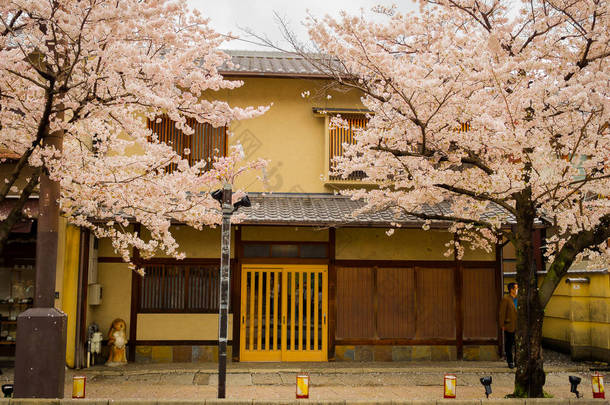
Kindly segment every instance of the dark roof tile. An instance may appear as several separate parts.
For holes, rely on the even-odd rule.
[[[406,227],[420,227],[424,222],[416,217],[397,214],[391,210],[387,210],[363,214],[356,217],[352,213],[365,205],[362,201],[354,201],[347,197],[328,194],[296,194],[284,193],[272,194],[248,193],[252,202],[252,207],[239,209],[245,216],[243,224],[275,224],[321,226],[389,226],[394,222]],[[498,206],[492,203],[484,215],[485,219],[498,218],[503,218],[503,223],[514,223],[514,217]],[[428,214],[449,215],[451,211],[449,203],[444,202],[434,206],[426,205],[422,206],[422,211]],[[439,228],[447,227],[449,223],[442,221],[432,221],[431,226]]]

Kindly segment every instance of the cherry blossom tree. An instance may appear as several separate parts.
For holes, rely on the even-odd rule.
[[[17,203],[0,226],[0,241],[5,241],[12,226],[24,216],[23,205],[40,185],[41,201],[54,205],[57,191],[62,214],[72,223],[93,230],[97,237],[110,237],[114,247],[126,261],[131,261],[131,247],[137,247],[144,258],[160,251],[176,257],[182,257],[170,230],[171,221],[184,222],[197,228],[218,223],[220,219],[218,203],[209,197],[210,191],[245,170],[262,167],[263,161],[244,163],[239,148],[233,149],[229,155],[214,162],[200,162],[192,166],[148,129],[147,120],[156,120],[163,115],[176,122],[176,127],[188,135],[193,133],[187,118],[217,127],[227,125],[234,120],[250,118],[264,113],[266,107],[235,108],[217,99],[216,92],[241,86],[243,82],[226,80],[217,72],[220,65],[231,62],[218,48],[224,38],[208,27],[208,21],[196,11],[189,11],[185,0],[0,0],[0,151],[19,157],[0,187],[0,204],[10,195],[18,196]],[[151,236],[145,239],[128,227],[130,222],[141,223]],[[176,170],[166,170],[172,164]]]
[[[363,91],[362,103],[371,111],[369,125],[356,136],[356,142],[337,163],[337,172],[343,175],[362,170],[377,188],[351,188],[346,193],[367,203],[364,210],[394,210],[397,215],[408,214],[426,221],[448,220],[459,237],[458,254],[467,246],[491,251],[501,237],[515,245],[519,294],[515,391],[516,396],[542,397],[545,378],[541,353],[542,324],[545,307],[558,284],[574,261],[587,260],[591,263],[610,262],[610,202],[608,195],[610,188],[610,66],[609,2],[605,0],[523,0],[520,5],[498,0],[436,0],[421,3],[420,13],[398,15],[391,9],[376,9],[387,17],[383,22],[369,22],[362,16],[343,15],[339,18],[308,19],[309,32],[315,46],[316,58],[297,45],[297,51],[308,56],[311,63],[335,78],[338,83]],[[547,268],[540,287],[537,283],[532,234],[537,223],[549,228],[544,243]],[[436,204],[448,201],[452,210],[444,215],[429,215],[421,210],[422,204]],[[491,205],[503,208],[503,215],[489,214]],[[501,225],[514,222],[509,230]]]

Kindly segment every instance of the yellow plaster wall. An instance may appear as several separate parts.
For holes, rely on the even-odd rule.
[[[138,314],[137,337],[138,340],[218,340],[218,314]],[[232,314],[229,315],[228,339],[232,339]]]
[[[328,241],[328,229],[322,229],[307,227],[295,227],[261,226],[241,226],[242,236],[242,240],[247,241],[317,241],[324,242]]]
[[[495,256],[495,247],[489,252],[482,249],[472,249],[468,244],[464,248],[464,254],[461,260],[476,261],[495,261],[496,257]]]
[[[114,251],[111,241],[108,238],[98,239],[98,257],[118,257],[118,256]]]
[[[181,225],[171,227],[172,234],[179,244],[179,251],[185,253],[187,258],[220,258],[220,226],[213,228],[206,227],[200,231],[188,226]],[[99,257],[116,257],[117,255],[114,251],[111,243],[109,239],[100,239],[98,247],[98,253]],[[233,230],[231,240],[231,254],[233,258],[235,248],[234,239],[235,239]],[[159,253],[154,256],[157,258],[170,257],[164,254]],[[148,233],[144,230],[142,234],[145,239],[148,237]]]
[[[336,259],[359,260],[453,260],[453,254],[447,257],[442,254],[447,250],[445,243],[453,240],[453,235],[447,232],[432,230],[426,231],[419,229],[398,229],[390,237],[385,233],[385,229],[377,228],[338,228],[336,232]]]
[[[90,319],[87,320],[88,323],[95,322],[99,325],[101,331],[106,337],[112,321],[116,318],[123,318],[127,323],[127,332],[129,332],[130,311],[131,301],[131,271],[125,264],[119,263],[98,263],[98,281],[103,288],[101,305],[90,306]]]
[[[545,310],[545,316],[543,326],[543,338],[564,342],[570,346],[573,352],[582,353],[587,353],[589,349],[605,351],[610,351],[610,274],[604,273],[591,273],[583,272],[569,274],[568,278],[589,278],[590,283],[566,283],[564,277],[555,291]],[[514,277],[505,277],[505,285],[509,282],[514,281]]]
[[[325,171],[324,118],[313,116],[312,107],[334,108],[363,108],[357,91],[340,92],[330,91],[331,99],[326,99],[326,94],[317,94],[323,83],[319,81],[298,79],[275,79],[245,78],[242,88],[218,92],[220,97],[235,106],[262,105],[273,104],[267,113],[258,118],[233,123],[230,129],[234,134],[229,141],[231,145],[239,142],[243,145],[247,159],[265,158],[271,161],[266,173],[267,185],[257,180],[255,174],[247,175],[238,181],[237,186],[249,191],[304,192],[328,192],[321,178]],[[307,98],[301,97],[301,93],[310,90],[311,96]]]
[[[67,317],[66,364],[70,367],[75,367],[75,346],[77,318],[77,293],[78,287],[80,232],[80,228],[70,225],[68,225],[65,231],[65,246],[64,263],[62,267],[58,267],[58,271],[63,268],[63,294],[60,294],[62,305],[62,310],[66,313]]]

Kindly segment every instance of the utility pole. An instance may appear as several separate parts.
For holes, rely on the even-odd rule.
[[[226,398],[226,371],[227,349],[228,316],[230,277],[230,258],[231,236],[231,216],[233,212],[231,184],[225,183],[222,190],[222,204],[221,249],[220,284],[219,299],[219,361],[218,384],[218,398]]]
[[[231,237],[231,215],[240,207],[251,207],[250,199],[246,195],[234,204],[232,204],[232,188],[229,183],[225,183],[222,188],[212,193],[212,197],[221,204],[222,214],[221,239],[221,258],[219,292],[219,347],[218,398],[226,398],[226,374],[227,352],[228,318],[228,314],[230,291],[230,259]]]
[[[54,307],[58,240],[60,183],[50,179],[48,169],[43,168],[40,175],[39,210],[37,226],[35,294],[33,307],[20,314],[18,320],[16,346],[15,389],[14,394],[15,398],[63,398],[64,393],[67,316]],[[61,151],[63,142],[63,131],[59,130],[47,135],[43,139],[43,145]]]

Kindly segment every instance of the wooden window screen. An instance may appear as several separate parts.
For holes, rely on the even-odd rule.
[[[415,270],[412,268],[379,268],[377,271],[377,290],[381,292],[378,296],[378,336],[381,338],[414,338],[416,331],[415,280]]]
[[[343,155],[344,151],[344,144],[354,144],[355,142],[354,138],[355,132],[358,129],[364,128],[369,120],[364,115],[358,114],[352,114],[350,115],[342,115],[341,118],[346,121],[347,127],[337,127],[329,129],[329,166],[330,170],[329,177],[332,180],[360,180],[365,178],[366,174],[362,171],[354,171],[345,179],[340,176],[332,175],[333,171],[336,166],[335,158]]]
[[[159,141],[165,143],[170,146],[183,158],[188,160],[190,166],[202,160],[208,162],[205,169],[209,169],[215,157],[223,157],[227,155],[227,130],[226,126],[215,128],[209,124],[205,123],[202,124],[191,118],[187,118],[187,123],[195,132],[191,135],[186,135],[182,131],[177,129],[174,122],[164,115],[159,122],[148,120],[148,127],[153,133],[157,134]],[[178,165],[172,162],[167,169],[170,173],[175,170]],[[190,153],[186,154],[184,149],[189,149]]]
[[[188,265],[150,265],[145,267],[145,276],[141,279],[140,288],[140,308],[139,312],[144,313],[192,312],[203,313],[213,313],[218,312],[219,265],[192,266]]]
[[[337,312],[336,339],[417,339],[421,340],[436,339],[454,339],[456,335],[455,288],[454,277],[455,271],[454,267],[440,268],[384,268],[337,267],[337,293],[336,304]]]
[[[373,269],[369,268],[337,268],[337,290],[336,303],[337,307],[336,334],[337,338],[375,338],[374,284],[374,276]]]
[[[416,268],[417,298],[417,325],[416,337],[424,339],[431,338],[456,338],[455,288],[454,273],[454,268]]]
[[[496,288],[495,272],[493,268],[463,268],[463,275],[464,319],[464,338],[469,339],[476,339],[497,338],[498,330],[497,324],[498,308],[498,300]]]
[[[281,257],[288,258],[328,258],[328,242],[287,243],[259,242],[245,242],[243,245],[243,254],[245,258],[277,258]]]

